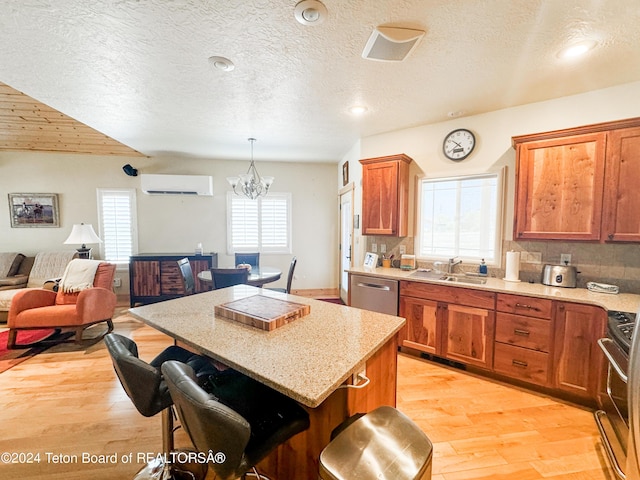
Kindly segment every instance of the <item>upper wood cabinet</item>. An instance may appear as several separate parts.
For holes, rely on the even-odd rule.
[[[517,151],[516,168],[516,191],[514,233],[516,239],[579,240],[607,242],[612,241],[640,241],[640,217],[636,214],[640,208],[640,194],[632,184],[640,172],[640,118],[512,138]]]
[[[362,185],[362,231],[364,235],[385,235],[402,237],[407,235],[408,221],[409,167],[412,159],[403,154],[359,160],[363,166]]]
[[[620,129],[609,132],[607,146],[607,160],[605,172],[605,184],[603,210],[602,232],[604,241],[640,242],[640,189],[638,189],[638,180],[640,176],[640,127],[635,128]]]

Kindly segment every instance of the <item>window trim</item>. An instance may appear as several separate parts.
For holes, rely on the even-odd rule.
[[[258,252],[263,254],[286,255],[291,255],[293,250],[292,243],[292,194],[289,192],[269,192],[266,198],[272,197],[280,197],[286,199],[287,221],[287,246],[283,249],[265,248],[262,244],[262,230],[261,226],[262,216],[262,205],[263,197],[259,197],[254,200],[245,199],[258,202],[258,246],[236,249],[234,249],[232,242],[232,200],[239,196],[231,191],[227,191],[227,203],[226,207],[227,219],[227,243],[226,247],[228,256],[237,253],[245,253]],[[243,197],[239,197],[244,200]]]
[[[505,166],[498,170],[460,175],[436,177],[421,176],[417,178],[416,189],[416,206],[415,210],[416,218],[415,223],[416,227],[415,246],[416,258],[425,261],[437,261],[448,260],[449,256],[437,255],[421,256],[421,232],[422,210],[422,184],[426,181],[449,181],[479,178],[490,176],[496,176],[496,215],[495,238],[494,248],[495,254],[495,258],[490,261],[485,259],[488,266],[500,267],[502,263],[503,231],[504,225],[504,215],[506,208],[504,204],[506,183]],[[474,263],[479,263],[482,258],[468,257],[456,255],[457,258]]]
[[[137,254],[138,250],[138,237],[137,216],[136,189],[120,188],[96,188],[98,217],[99,235],[103,241],[99,246],[101,258],[106,259],[105,251],[104,228],[103,201],[104,194],[112,192],[117,193],[128,194],[130,205],[130,212],[132,247],[131,255]],[[130,263],[128,259],[126,261],[122,260],[118,261],[112,260],[107,260],[117,265],[117,269],[121,270]]]

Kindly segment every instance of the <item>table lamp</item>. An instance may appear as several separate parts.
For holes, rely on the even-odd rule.
[[[91,248],[86,248],[86,243],[102,243],[102,241],[95,232],[91,224],[86,224],[82,223],[80,224],[74,224],[71,232],[69,236],[65,241],[64,244],[81,244],[81,247],[77,249],[78,253],[78,258],[83,258],[88,259],[92,258],[91,253]]]

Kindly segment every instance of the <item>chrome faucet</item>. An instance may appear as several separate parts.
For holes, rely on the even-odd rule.
[[[453,268],[457,265],[462,263],[462,260],[457,260],[457,257],[453,257],[448,260],[447,273],[452,274],[453,272]]]

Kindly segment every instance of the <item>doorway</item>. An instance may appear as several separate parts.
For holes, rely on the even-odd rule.
[[[345,270],[350,269],[352,265],[353,243],[354,193],[354,189],[353,184],[349,184],[340,191],[339,203],[340,213],[340,243],[339,248],[340,256],[339,260],[340,282],[340,297],[345,304],[348,304],[348,274]]]

